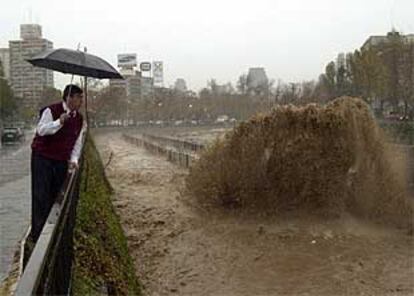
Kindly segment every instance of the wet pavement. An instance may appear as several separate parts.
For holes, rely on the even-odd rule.
[[[19,241],[25,234],[30,222],[30,209],[31,205],[30,188],[30,152],[31,154],[30,143],[31,139],[27,136],[28,140],[24,143],[10,146],[4,146],[0,147],[0,280],[2,280],[7,274]]]

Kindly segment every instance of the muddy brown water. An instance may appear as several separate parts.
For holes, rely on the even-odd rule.
[[[122,140],[120,132],[96,136],[96,142],[105,163],[112,151],[113,158],[106,171],[115,192],[113,202],[120,217],[122,226],[127,236],[129,248],[139,277],[145,287],[144,295],[317,295],[414,295],[414,245],[412,236],[407,235],[406,231],[373,224],[346,214],[337,219],[325,220],[297,213],[291,215],[287,214],[273,219],[241,216],[234,212],[230,214],[205,212],[180,193],[184,186],[184,180],[188,172],[169,163],[163,157],[157,157]]]

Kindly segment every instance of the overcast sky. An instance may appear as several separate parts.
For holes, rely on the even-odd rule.
[[[208,79],[216,78],[219,83],[235,82],[240,74],[246,73],[249,67],[264,66],[269,77],[278,80],[299,82],[303,80],[316,79],[329,61],[334,59],[339,52],[347,52],[359,48],[369,35],[383,35],[393,27],[404,33],[414,33],[414,0],[256,0],[252,1],[236,0],[210,0],[206,1],[186,0],[148,0],[144,1],[124,0],[111,1],[89,0],[58,1],[54,0],[5,0],[0,11],[0,47],[7,47],[8,40],[19,39],[19,23],[38,23],[42,25],[44,37],[54,42],[54,47],[64,47],[76,49],[78,43],[88,47],[88,51],[105,58],[115,66],[117,53],[137,53],[138,61],[164,60],[166,86],[170,85],[178,78],[184,78],[190,88],[197,90],[205,86]],[[69,81],[69,76],[55,76],[58,88]]]

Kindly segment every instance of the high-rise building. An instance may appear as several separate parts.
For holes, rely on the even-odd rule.
[[[141,97],[141,72],[137,71],[134,72],[134,75],[127,75],[121,71],[121,75],[125,78],[123,79],[111,79],[110,82],[110,86],[113,90],[114,89],[122,90],[122,94],[124,95],[126,100],[131,103],[137,102]]]
[[[37,24],[22,24],[20,27],[20,34],[21,40],[9,41],[10,59],[10,82],[15,95],[22,98],[24,107],[35,111],[39,106],[42,94],[46,88],[54,87],[53,71],[37,67],[34,67],[29,63],[26,60],[45,50],[53,48],[53,43],[50,41],[42,37],[42,33],[41,26]]]
[[[2,65],[3,73],[5,79],[10,80],[10,53],[9,48],[0,48],[0,60]]]
[[[123,79],[110,79],[110,88],[115,89],[121,90],[123,95],[127,101],[127,102],[132,103],[136,102],[141,96],[141,72],[135,70],[137,63],[137,57],[135,53],[127,53],[123,54],[118,54],[118,66],[120,70],[120,74],[125,78]]]
[[[268,85],[269,81],[264,68],[260,67],[255,67],[249,69],[247,77],[247,83],[246,81],[248,91],[250,94],[254,94],[258,95],[262,94],[266,94],[268,90]]]
[[[154,86],[159,87],[163,87],[164,83],[164,78],[163,61],[153,61],[152,66],[152,74],[154,81]]]
[[[122,90],[126,100],[130,103],[134,103],[143,98],[153,98],[154,94],[154,78],[149,76],[144,76],[143,74],[144,72],[148,73],[149,71],[140,71],[135,70],[137,65],[137,58],[136,54],[132,53],[128,53],[124,54],[118,54],[118,65],[120,73],[125,79],[110,79],[110,88],[115,89]],[[162,62],[153,62],[157,64],[158,69],[157,80],[162,82]],[[146,64],[151,66],[151,63],[145,62],[140,65]]]
[[[370,36],[364,43],[361,48],[363,50],[367,50],[371,48],[372,47],[378,46],[382,44],[385,44],[391,41],[393,37],[401,37],[401,39],[405,42],[410,43],[414,42],[414,34],[401,35],[399,32],[392,30],[394,31],[388,32],[386,36]]]
[[[135,75],[129,76],[126,79],[126,94],[129,101],[133,103],[138,101],[141,97],[141,80],[142,76],[140,71],[135,71]]]
[[[141,77],[141,98],[152,98],[154,93],[154,81],[152,77],[143,77],[145,76]]]
[[[127,83],[126,79],[110,79],[109,84],[109,85],[111,89],[116,89],[121,90],[125,93],[122,94],[126,96],[126,91]]]
[[[186,82],[183,78],[177,78],[174,85],[174,89],[177,91],[184,93],[187,91],[187,87]]]

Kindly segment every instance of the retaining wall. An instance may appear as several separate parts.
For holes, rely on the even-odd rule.
[[[189,143],[187,142],[169,138],[165,138],[157,136],[145,135],[145,137],[140,137],[123,134],[123,138],[128,142],[138,146],[143,147],[150,152],[159,155],[165,156],[167,160],[180,166],[187,168],[191,166],[193,162],[198,158],[198,155],[185,150],[184,147],[191,147],[190,151],[201,151],[204,147],[196,143]],[[176,147],[182,148],[179,151]],[[165,147],[162,145],[171,146],[169,147]]]

